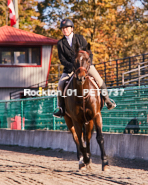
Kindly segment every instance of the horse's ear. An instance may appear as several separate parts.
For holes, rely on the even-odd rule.
[[[75,47],[75,53],[77,54],[79,50],[80,46],[78,43],[79,42],[76,42]]]
[[[91,46],[89,42],[86,47],[86,50],[90,50],[91,48]]]

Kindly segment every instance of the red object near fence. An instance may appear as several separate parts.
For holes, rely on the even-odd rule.
[[[21,130],[21,116],[15,116],[15,118],[11,118],[11,121],[14,121],[12,122],[11,123],[11,129],[14,130],[12,129]],[[25,119],[23,116],[23,128],[25,124]]]

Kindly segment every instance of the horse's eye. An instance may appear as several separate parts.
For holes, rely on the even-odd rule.
[[[85,59],[88,61],[86,62],[90,62],[90,58]]]

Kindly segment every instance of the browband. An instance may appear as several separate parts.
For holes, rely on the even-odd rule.
[[[80,50],[79,53],[85,53],[89,55],[89,53],[83,50]]]

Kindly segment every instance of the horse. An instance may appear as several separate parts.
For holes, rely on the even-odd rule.
[[[90,57],[90,45],[89,42],[85,49],[81,49],[77,43],[75,49],[75,55],[74,66],[75,70],[74,74],[68,83],[68,84],[64,91],[65,103],[65,113],[64,118],[68,128],[72,134],[77,150],[77,156],[79,163],[79,169],[81,170],[82,168],[91,169],[91,158],[90,160],[91,155],[90,150],[90,139],[91,139],[94,126],[95,124],[96,134],[96,140],[100,147],[101,152],[102,166],[102,171],[105,171],[109,170],[109,167],[107,158],[104,147],[104,139],[102,133],[102,122],[101,109],[103,108],[104,102],[100,92],[98,94],[98,87],[96,84],[88,74],[88,71],[91,64]],[[93,96],[91,96],[90,92],[87,91],[94,88]],[[73,90],[71,96],[67,96],[71,90]],[[85,95],[83,94],[85,90]]]

